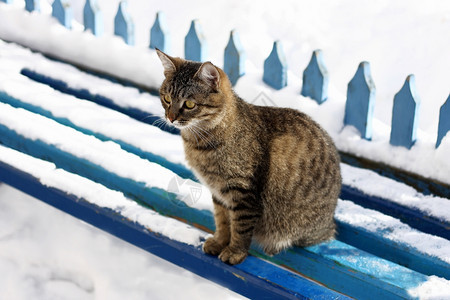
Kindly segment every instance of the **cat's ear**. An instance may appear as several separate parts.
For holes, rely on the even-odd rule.
[[[195,75],[196,76],[204,82],[214,90],[218,90],[219,85],[220,81],[220,76],[219,72],[215,66],[210,62],[206,62],[202,64],[200,68]]]
[[[172,73],[176,71],[176,67],[174,61],[174,59],[168,55],[156,48],[156,51],[161,61],[164,68],[164,74],[167,78],[167,75]]]

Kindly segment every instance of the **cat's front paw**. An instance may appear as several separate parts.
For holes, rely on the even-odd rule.
[[[228,246],[220,253],[219,258],[222,262],[232,265],[238,264],[244,261],[248,254],[248,252],[246,251],[241,250],[237,249],[233,249],[229,246]]]
[[[213,237],[209,237],[205,242],[203,246],[203,251],[208,254],[216,256],[218,256],[226,246],[221,243],[220,243]]]

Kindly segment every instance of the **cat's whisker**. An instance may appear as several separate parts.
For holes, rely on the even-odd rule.
[[[197,136],[193,130],[191,129],[193,128],[188,127],[187,128],[191,134],[192,135],[193,135],[197,143],[197,147],[199,147],[199,142]]]
[[[158,118],[160,119],[155,120],[152,124],[152,125],[157,127],[163,130],[166,130],[168,126],[169,127],[174,126],[170,124],[169,124],[167,120],[163,117]]]
[[[198,135],[202,141],[206,143],[206,144],[212,148],[215,148],[214,144],[209,140],[207,136],[206,136],[202,133],[196,128],[195,127],[193,128]]]
[[[196,124],[189,125],[196,129],[197,132],[203,141],[213,148],[217,148],[216,147],[210,138],[212,135],[211,133],[203,128]]]

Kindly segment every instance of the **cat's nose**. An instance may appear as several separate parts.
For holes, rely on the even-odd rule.
[[[175,122],[173,121],[176,120],[177,116],[174,114],[169,112],[167,116],[167,117],[171,123]]]

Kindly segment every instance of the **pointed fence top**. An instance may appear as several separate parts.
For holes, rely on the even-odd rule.
[[[164,13],[160,11],[161,12],[157,12],[155,20],[150,32],[150,43],[149,47],[153,49],[157,48],[166,53],[170,52],[170,36],[167,25],[166,21],[166,17]]]
[[[238,32],[235,30],[231,30],[230,37],[224,53],[224,71],[228,76],[232,85],[235,85],[237,81],[241,76],[245,74],[245,61],[246,55],[244,50],[241,44]]]
[[[370,140],[372,136],[372,123],[375,101],[375,94],[376,90],[374,82],[371,75],[370,66],[368,62],[364,61],[359,64],[357,71],[354,76],[348,84],[346,105],[345,110],[344,124],[354,126],[360,133],[362,138]]]
[[[195,19],[191,23],[188,33],[185,38],[185,57],[187,60],[200,61],[204,61],[206,57],[206,42],[199,20]]]
[[[284,54],[283,47],[281,41],[278,41],[278,40],[273,43],[273,47],[271,52],[269,56],[266,60],[267,61],[274,62],[272,63],[278,64],[282,67],[286,67],[286,59]]]
[[[237,30],[235,29],[233,29],[230,33],[230,35],[228,43],[226,47],[226,51],[228,51],[236,53],[241,53],[243,52],[243,48],[241,43],[239,34]]]
[[[438,135],[436,145],[435,147],[437,148],[441,145],[442,140],[447,134],[450,130],[450,94],[447,99],[443,105],[441,106],[440,111],[438,130]]]
[[[272,87],[276,89],[281,89],[287,85],[287,65],[282,45],[280,41],[275,41],[271,52],[267,59],[264,62],[264,70],[263,81]]]
[[[354,76],[351,80],[349,84],[359,81],[365,85],[368,90],[375,90],[375,86],[371,73],[370,63],[366,61],[364,61],[359,64],[357,71]]]
[[[101,36],[103,33],[103,18],[102,13],[98,5],[97,0],[86,0],[86,2],[83,11],[84,22],[85,30],[91,30],[94,35],[97,36]]]
[[[118,10],[116,14],[116,18],[118,18],[122,19],[126,21],[130,21],[131,19],[131,17],[129,13],[128,12],[128,0],[121,0],[119,4]]]
[[[52,5],[52,16],[58,20],[62,25],[69,29],[71,29],[72,17],[72,10],[70,4],[67,0],[55,0]]]
[[[416,140],[418,114],[420,103],[420,99],[417,94],[415,86],[415,79],[414,75],[409,75],[406,79],[404,84],[398,93],[394,96],[394,102],[392,118],[392,126],[391,131],[390,144],[397,146],[402,146],[410,149]]]
[[[40,12],[40,0],[25,0],[25,9],[30,12],[31,12],[35,11]]]
[[[115,35],[120,36],[124,39],[125,43],[129,45],[134,45],[134,24],[132,19],[128,11],[128,0],[123,0],[119,3],[119,7],[114,20],[115,29],[114,30]]]
[[[411,75],[408,75],[402,88],[399,92],[400,93],[404,89],[408,92],[410,96],[410,100],[416,102],[416,103],[420,103],[420,99],[416,90],[415,80],[415,76],[413,74],[409,74]]]
[[[329,78],[327,69],[323,60],[323,56],[322,51],[319,49],[313,52],[310,62],[306,68],[303,73],[303,82],[301,94],[306,97],[309,97],[315,100],[319,104],[323,103],[327,98],[328,86]]]

